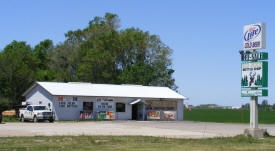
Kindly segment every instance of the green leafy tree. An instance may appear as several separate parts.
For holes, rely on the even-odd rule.
[[[51,65],[51,59],[53,55],[54,46],[52,41],[47,39],[47,40],[42,41],[37,45],[34,47],[33,52],[35,57],[37,61],[36,75],[36,79],[39,81],[51,81],[55,79],[56,77],[56,73],[52,70]]]
[[[90,25],[82,30],[70,31],[66,34],[66,41],[56,47],[55,61],[55,65],[57,73],[60,73],[60,77],[64,78],[63,81],[84,81],[96,83],[124,83],[150,85],[163,86],[167,86],[176,90],[175,81],[172,75],[174,71],[171,67],[172,63],[170,57],[172,53],[172,50],[162,42],[158,36],[150,34],[139,29],[133,28],[128,28],[123,30],[119,30],[119,20],[118,15],[107,13],[104,17],[96,17],[88,23]]]
[[[272,110],[275,110],[275,102],[272,106]]]
[[[267,100],[263,100],[261,104],[259,106],[260,109],[263,110],[268,110],[270,106],[271,105],[269,105]]]
[[[0,95],[0,115],[1,113],[2,112],[11,108],[10,104],[10,100],[9,102],[8,98],[2,97]]]
[[[12,43],[8,44],[0,54],[0,92],[2,96],[8,98],[11,102],[11,107],[17,109],[19,108],[22,100],[23,100],[22,95],[25,90],[30,87],[30,86],[36,79],[34,69],[35,71],[37,61],[33,55],[31,47],[24,42],[20,42],[14,41]]]
[[[76,81],[73,79],[75,79],[77,71],[77,69],[76,69],[79,63],[78,62],[80,61],[75,60],[75,56],[74,56],[77,52],[69,46],[67,45],[58,45],[55,49],[55,51],[52,62],[53,65],[51,67],[56,74],[57,74],[56,81],[66,82],[71,81]]]
[[[245,109],[250,109],[250,105],[251,104],[247,103],[241,106],[243,107],[240,108]]]

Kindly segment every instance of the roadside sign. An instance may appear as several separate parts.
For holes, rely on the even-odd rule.
[[[241,84],[242,88],[256,88],[267,87],[268,85],[268,62],[264,61],[260,62],[254,62],[242,63],[241,73],[242,75]]]
[[[242,89],[241,94],[242,97],[246,97],[261,96],[268,96],[268,90],[266,89],[259,89],[255,90],[243,90]]]
[[[258,52],[254,53],[245,53],[241,54],[241,61],[252,61],[263,60],[267,60],[268,58],[268,53],[264,52]]]
[[[255,23],[257,24],[253,24],[245,25],[243,31],[243,36],[244,44],[243,42],[244,48],[244,50],[250,50],[265,49],[266,45],[265,38],[265,23]]]
[[[246,135],[249,134],[255,137],[263,138],[264,131],[262,130],[259,131],[258,124],[258,97],[268,96],[268,89],[260,89],[268,86],[268,61],[258,61],[261,60],[268,60],[268,53],[264,52],[257,52],[258,49],[265,49],[266,45],[265,32],[265,23],[257,23],[255,24],[245,25],[243,29],[243,48],[246,51],[240,50],[242,64],[241,65],[241,77],[242,75],[241,84],[242,89],[241,92],[241,97],[250,97],[250,129],[246,129],[245,132]]]

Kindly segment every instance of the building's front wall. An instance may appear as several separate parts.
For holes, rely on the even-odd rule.
[[[150,100],[146,100],[146,105],[147,115],[148,117],[148,111],[154,112],[153,115],[160,115],[160,117],[151,117],[153,118],[147,117],[148,120],[183,120],[183,100],[179,100],[163,99],[148,99]],[[164,116],[168,114],[168,112],[171,116],[171,114],[174,116],[167,117],[169,116]]]
[[[96,103],[98,99],[111,99],[113,103],[113,107],[109,110],[107,111],[113,111],[115,114],[115,119],[122,120],[130,120],[132,117],[132,107],[129,103],[133,101],[135,99],[127,98],[123,98],[103,97],[74,97],[77,98],[77,101],[73,101],[73,97],[71,96],[55,96],[53,100],[53,104],[55,108],[56,115],[56,119],[59,120],[78,120],[80,116],[80,112],[83,111],[83,102],[93,102],[93,112],[98,112],[100,111],[96,105],[98,104]],[[116,112],[116,103],[124,103],[125,105],[125,112]],[[68,106],[68,102],[73,102],[76,104]],[[58,99],[61,97],[64,99],[62,101]],[[62,104],[64,105],[65,103],[65,106],[62,106]]]
[[[184,104],[183,100],[177,100],[177,120],[182,121],[184,116],[184,109],[183,102]]]
[[[93,102],[93,107],[92,112],[99,112],[100,110],[97,105],[98,99],[108,100],[112,100],[113,104],[111,109],[107,111],[113,111],[115,115],[115,119],[120,120],[132,120],[132,106],[130,103],[138,99],[136,98],[130,98],[108,97],[95,97],[73,96],[53,96],[44,89],[38,85],[29,92],[26,96],[26,102],[35,105],[44,105],[51,108],[55,112],[56,120],[79,120],[80,114],[83,110],[83,102]],[[163,111],[176,111],[176,120],[183,120],[183,100],[172,100],[150,99],[142,99],[145,104],[147,110],[149,110],[148,105],[154,106],[151,109]],[[125,112],[116,112],[116,103],[125,103]],[[146,119],[146,112],[143,118]],[[167,108],[162,108],[165,107]]]
[[[48,107],[53,110],[54,110],[52,102],[53,96],[49,94],[46,90],[39,86],[37,86],[33,88],[31,92],[26,95],[26,101],[28,104],[35,105],[43,105]]]

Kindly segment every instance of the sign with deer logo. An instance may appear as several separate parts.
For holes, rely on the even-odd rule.
[[[267,81],[268,73],[267,71],[268,67],[268,63],[264,61],[262,62],[257,62],[243,63],[242,66],[242,73],[241,86],[244,88],[255,88],[266,87],[268,86]]]

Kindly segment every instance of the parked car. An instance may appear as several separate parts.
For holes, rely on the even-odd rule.
[[[30,120],[34,122],[37,122],[39,120],[48,120],[50,122],[54,122],[55,118],[54,113],[45,106],[39,105],[28,105],[27,107],[19,110],[20,120],[22,122],[24,122],[26,120]]]

